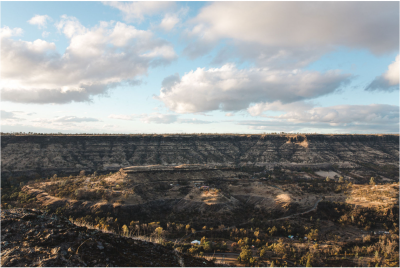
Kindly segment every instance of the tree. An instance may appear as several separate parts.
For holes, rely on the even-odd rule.
[[[273,236],[277,233],[277,230],[278,232],[277,227],[273,226],[269,231],[269,233],[272,237]]]
[[[122,232],[124,236],[127,236],[129,233],[129,228],[125,225],[123,225],[122,228]]]
[[[310,233],[306,235],[309,240],[317,240],[318,238],[318,229],[311,229]]]
[[[244,246],[243,248],[242,246],[242,250],[239,257],[240,257],[240,261],[244,263],[250,263],[250,259],[252,258],[252,252],[249,248],[248,246]]]
[[[306,265],[306,267],[312,267],[310,260],[310,257],[308,257]]]
[[[267,252],[266,248],[263,247],[260,251],[260,257],[263,257],[266,253]]]
[[[342,177],[343,176],[339,177],[339,183],[343,183],[344,182],[344,178]]]
[[[273,249],[276,254],[282,257],[286,252],[286,250],[285,246],[283,242],[283,239],[280,238],[278,241],[278,242],[274,247],[274,249]]]
[[[272,261],[270,267],[274,267],[275,265],[274,261]]]
[[[373,177],[371,177],[369,184],[371,185],[375,185],[376,183],[375,182],[375,178]]]
[[[208,252],[212,251],[212,246],[210,242],[208,241],[204,243],[203,247],[204,251]]]
[[[161,227],[157,227],[154,232],[155,233],[157,237],[159,242],[161,242],[161,240],[163,233],[163,228]]]
[[[80,177],[84,177],[85,175],[85,170],[81,170],[79,174]]]
[[[326,182],[330,182],[330,178],[328,177],[326,177]]]

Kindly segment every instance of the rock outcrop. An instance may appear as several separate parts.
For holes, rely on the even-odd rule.
[[[38,175],[45,176],[56,174],[75,174],[82,170],[90,172],[99,171],[103,172],[116,171],[123,167],[151,165],[175,166],[185,164],[200,164],[234,166],[249,165],[272,165],[276,164],[291,165],[316,165],[337,164],[343,166],[353,166],[360,162],[380,165],[389,164],[398,165],[399,145],[399,135],[119,135],[107,136],[95,135],[91,136],[75,135],[3,135],[1,139],[1,160],[2,176]]]

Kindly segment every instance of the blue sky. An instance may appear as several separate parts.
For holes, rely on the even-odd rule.
[[[268,133],[272,132],[363,133],[399,133],[399,2],[1,2],[1,131],[6,132],[119,133]]]

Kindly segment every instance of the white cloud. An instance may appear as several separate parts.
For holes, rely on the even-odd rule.
[[[268,111],[303,111],[307,109],[309,109],[313,107],[312,105],[301,101],[289,103],[283,103],[280,101],[275,101],[271,103],[266,102],[264,103],[257,103],[251,106],[247,109],[248,113],[252,116],[258,116],[262,114],[263,112]]]
[[[175,59],[176,55],[171,45],[164,40],[155,38],[150,31],[139,30],[134,27],[118,22],[101,22],[96,26],[89,28],[84,27],[75,17],[62,16],[61,20],[56,24],[58,29],[69,39],[69,45],[63,55],[58,54],[54,43],[38,39],[32,42],[20,40],[16,41],[10,38],[13,35],[20,34],[21,30],[4,27],[1,31],[1,59],[2,65],[1,74],[2,78],[1,85],[2,100],[25,103],[67,103],[73,101],[90,101],[93,95],[106,94],[109,89],[123,83],[134,85],[138,83],[137,77],[146,74],[149,67],[168,64]]]
[[[210,121],[199,120],[195,118],[179,118],[179,115],[173,114],[163,114],[156,112],[150,114],[132,115],[118,115],[112,114],[107,117],[109,118],[123,120],[129,120],[129,121],[137,119],[145,123],[166,124],[176,123],[181,124],[205,124],[214,123]]]
[[[180,24],[181,19],[186,16],[189,10],[189,8],[188,7],[184,7],[179,10],[179,11],[172,13],[166,13],[163,18],[159,26],[157,26],[165,31],[171,31],[179,22]]]
[[[302,123],[300,122],[309,123],[326,123],[334,125],[339,124],[364,124],[362,123],[389,124],[398,123],[399,117],[399,108],[398,106],[382,104],[373,104],[369,105],[340,105],[328,107],[316,107],[308,110],[300,111],[291,111],[274,118],[285,119],[291,122]]]
[[[101,121],[95,118],[85,117],[67,116],[61,116],[63,117],[58,117],[54,119],[54,122],[74,122],[78,123],[83,122],[96,122]]]
[[[315,98],[333,92],[349,81],[350,75],[342,74],[338,71],[330,71],[325,73],[321,73],[314,71],[302,71],[298,70],[290,71],[275,71],[264,68],[255,68],[239,70],[232,64],[228,64],[218,68],[212,68],[207,70],[204,68],[199,68],[195,71],[187,72],[180,80],[178,75],[165,78],[169,81],[164,80],[160,93],[156,98],[162,101],[170,109],[178,113],[190,113],[203,112],[215,110],[232,111],[236,111],[248,108],[252,103],[280,101],[286,103]]]
[[[278,116],[269,116],[271,120],[249,120],[237,122],[240,125],[247,125],[250,129],[270,131],[282,131],[309,132],[304,130],[319,129],[324,131],[335,130],[340,132],[391,133],[398,133],[399,125],[399,107],[394,105],[375,104],[369,105],[342,105],[327,107],[318,107],[302,110],[290,111]]]
[[[177,23],[179,23],[180,19],[179,18],[176,14],[166,14],[160,24],[160,28],[161,28],[166,31],[168,31],[172,30]]]
[[[170,114],[152,113],[153,114],[146,115],[142,115],[141,121],[145,123],[168,124],[177,122],[178,116],[176,115]]]
[[[197,120],[199,119],[193,118],[186,119],[180,118],[182,119],[178,119],[177,122],[181,124],[207,124],[214,123],[213,121]]]
[[[124,20],[128,22],[142,22],[146,16],[150,16],[165,12],[172,9],[176,7],[176,4],[173,2],[169,2],[165,1],[161,2],[148,1],[134,2],[120,2],[114,1],[116,2],[102,2],[106,5],[116,8],[122,12]]]
[[[47,22],[51,20],[51,18],[47,15],[35,15],[35,16],[31,18],[28,22],[33,25],[37,25],[39,29],[46,28]]]
[[[42,31],[42,36],[43,38],[47,38],[50,34],[50,32],[48,32],[44,31],[43,33]]]
[[[366,89],[368,91],[379,90],[386,91],[390,91],[399,90],[399,85],[400,67],[399,69],[400,63],[400,55],[397,55],[395,61],[391,63],[388,67],[388,69],[385,73],[380,76],[376,77]]]
[[[20,28],[15,28],[11,29],[7,26],[2,27],[4,28],[0,28],[0,35],[1,39],[9,38],[13,36],[19,36],[23,34],[23,30]]]
[[[234,113],[226,113],[225,116],[229,117],[234,116]]]
[[[0,111],[1,113],[1,119],[2,121],[7,120],[7,121],[10,120],[14,121],[15,120],[25,120],[23,119],[22,119],[18,117],[17,117],[15,112],[10,112],[3,110]]]
[[[3,120],[3,118],[1,123],[2,131],[6,131],[41,132],[51,132],[68,131],[76,133],[91,132],[95,129],[98,133],[98,129],[94,128],[101,120],[94,118],[90,117],[68,116],[60,116],[52,118],[42,118],[36,117],[28,120],[20,118],[15,118],[15,115],[13,119]],[[20,120],[25,120],[26,124],[20,124]],[[3,111],[1,116],[3,117]],[[13,112],[14,114],[19,112]]]
[[[112,114],[108,116],[108,118],[115,119],[124,120],[126,120],[130,121],[135,119],[136,117],[137,119],[137,115],[120,115]]]
[[[185,53],[193,58],[203,55],[208,52],[218,44],[220,40],[226,40],[230,46],[234,47],[230,54],[224,51],[224,56],[229,58],[241,56],[247,59],[252,59],[262,66],[275,66],[279,68],[296,67],[304,66],[317,59],[323,54],[340,46],[355,48],[367,49],[376,54],[397,51],[399,46],[399,2],[292,2],[266,1],[264,2],[214,2],[204,7],[195,18],[191,20],[193,27],[188,30],[187,37],[192,43],[185,49]]]

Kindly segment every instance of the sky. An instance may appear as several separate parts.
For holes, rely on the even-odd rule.
[[[279,132],[294,133],[361,133],[399,133],[399,2],[145,2],[1,2],[1,132],[82,133],[249,133],[259,134]]]

